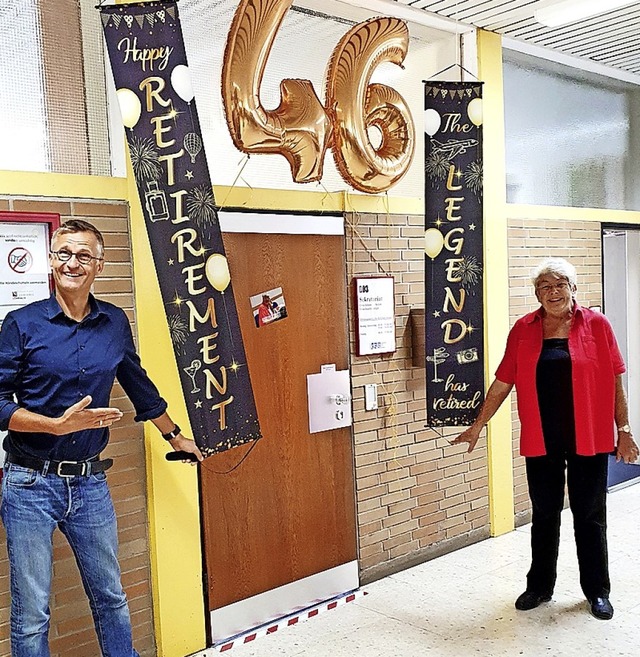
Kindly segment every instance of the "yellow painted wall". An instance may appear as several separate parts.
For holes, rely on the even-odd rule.
[[[0,171],[0,195],[64,198],[80,198],[110,200],[127,200],[127,180],[123,178],[24,172]]]
[[[484,81],[483,97],[484,191],[485,339],[487,388],[493,379],[493,375],[502,356],[509,328],[509,300],[507,234],[505,150],[501,36],[497,34],[479,30],[477,40],[478,44],[479,78]],[[488,425],[487,431],[490,509],[490,530],[493,537],[514,529],[512,445],[512,427],[509,403],[504,403]]]
[[[150,526],[151,563],[156,641],[159,657],[181,657],[205,647],[205,631],[203,601],[199,498],[196,468],[185,464],[167,462],[163,455],[171,450],[151,423],[145,425],[145,442],[147,462],[148,507]],[[129,165],[128,171],[130,212],[137,327],[140,356],[147,371],[168,403],[170,416],[181,426],[186,436],[191,434],[169,332],[165,315],[134,177]]]
[[[508,219],[520,219],[536,221],[543,220],[578,221],[592,221],[602,223],[617,223],[633,225],[640,224],[640,212],[634,211],[588,208],[576,208],[560,206],[543,206],[507,204]]]

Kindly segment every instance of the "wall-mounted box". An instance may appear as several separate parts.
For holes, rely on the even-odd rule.
[[[426,344],[425,321],[425,308],[410,308],[410,318],[412,353],[412,367],[425,367],[425,352]]]

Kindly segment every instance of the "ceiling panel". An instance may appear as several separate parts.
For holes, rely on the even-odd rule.
[[[514,39],[531,43],[616,68],[631,74],[640,74],[640,1],[600,15],[557,28],[546,27],[535,20],[534,14],[537,9],[554,3],[549,0],[394,0],[395,2],[499,33]],[[606,0],[601,1],[606,7]]]

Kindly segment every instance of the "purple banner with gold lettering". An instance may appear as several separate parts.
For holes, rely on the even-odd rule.
[[[205,455],[210,455],[259,438],[260,431],[228,265],[225,254],[185,51],[176,2],[149,2],[136,4],[101,6],[100,11],[120,108],[128,142],[131,162],[137,185],[192,431],[196,442]]]
[[[427,424],[432,427],[470,425],[476,417],[484,396],[483,261],[482,82],[425,82],[425,339],[427,407]]]

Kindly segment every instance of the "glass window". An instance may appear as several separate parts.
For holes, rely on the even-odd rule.
[[[100,19],[93,0],[58,0],[54,2],[42,0],[0,0],[0,72],[2,88],[2,102],[0,106],[0,169],[81,174],[110,175],[110,162],[103,52]]]
[[[48,165],[46,137],[43,128],[45,121],[45,111],[42,91],[43,83],[41,66],[42,54],[40,45],[38,13],[34,3],[27,0],[8,3],[0,0],[0,78],[2,82],[2,101],[0,105],[0,169],[45,171]]]
[[[639,177],[631,163],[639,161],[640,149],[639,87],[511,51],[504,50],[504,73],[507,186],[507,200],[511,203],[636,210],[640,210],[640,195],[637,190]]]

